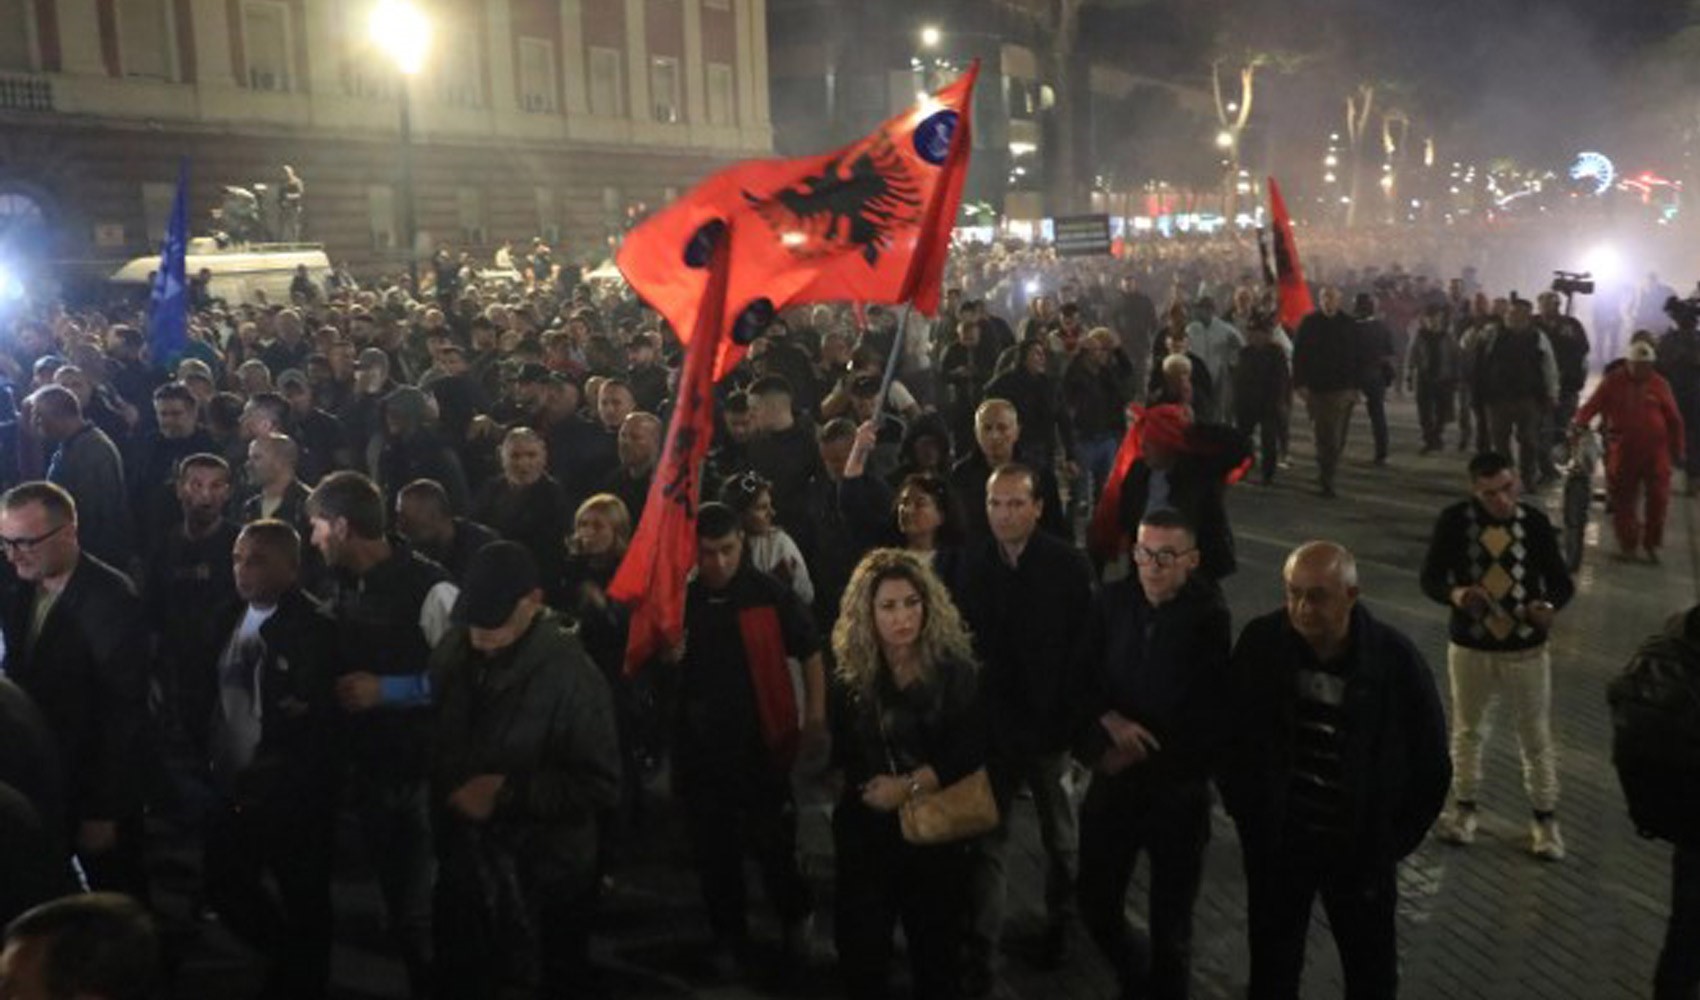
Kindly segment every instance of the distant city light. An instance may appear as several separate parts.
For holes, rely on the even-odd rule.
[[[936,48],[942,40],[942,32],[937,26],[929,25],[922,27],[919,34],[921,45],[926,48]]]
[[[1231,131],[1223,130],[1217,134],[1215,142],[1218,148],[1227,149],[1231,148],[1234,144],[1234,137]]]
[[[1331,168],[1338,166],[1338,159],[1336,155],[1331,153],[1324,158],[1324,165]]]

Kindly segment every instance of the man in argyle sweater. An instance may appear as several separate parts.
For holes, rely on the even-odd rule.
[[[1551,666],[1548,637],[1555,614],[1575,593],[1550,520],[1535,507],[1519,502],[1520,482],[1510,458],[1500,452],[1483,452],[1469,462],[1472,497],[1442,511],[1430,541],[1421,576],[1422,589],[1430,598],[1451,608],[1448,664],[1451,692],[1452,805],[1439,822],[1437,836],[1459,845],[1473,842],[1489,707],[1497,694],[1509,703],[1518,735],[1525,789],[1533,811],[1529,851],[1542,860],[1561,861],[1565,850],[1555,814],[1559,791],[1555,749],[1550,728]]]

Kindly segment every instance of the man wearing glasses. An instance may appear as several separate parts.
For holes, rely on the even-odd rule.
[[[1168,509],[1151,512],[1142,521],[1130,553],[1138,574],[1103,589],[1094,605],[1081,656],[1083,726],[1074,743],[1074,756],[1095,773],[1080,813],[1079,905],[1082,921],[1119,979],[1122,996],[1184,997],[1188,993],[1193,909],[1199,890],[1210,825],[1210,777],[1225,730],[1227,668],[1231,644],[1231,617],[1218,584],[1199,570],[1201,559],[1193,529],[1178,512]],[[1126,917],[1126,892],[1141,852],[1150,863],[1149,936],[1133,927]]]
[[[4,670],[38,705],[58,740],[64,763],[73,846],[92,888],[117,890],[144,899],[142,780],[148,748],[145,731],[147,660],[134,651],[147,648],[140,604],[130,578],[80,549],[76,502],[60,487],[40,481],[21,484],[0,496],[0,544],[21,585],[0,596],[0,628],[4,634]]]

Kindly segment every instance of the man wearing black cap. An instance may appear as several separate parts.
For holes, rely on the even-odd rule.
[[[642,412],[659,413],[668,396],[668,371],[660,359],[660,339],[658,334],[648,329],[635,333],[627,348],[628,365],[624,377],[632,392],[637,410]]]
[[[537,563],[521,545],[501,540],[474,554],[453,614],[455,624],[431,656],[437,723],[431,782],[439,867],[435,895],[438,996],[454,1000],[506,996],[568,996],[586,988],[586,947],[597,886],[598,814],[616,805],[621,769],[608,685],[562,618],[544,605]]]
[[[343,423],[348,444],[356,468],[369,470],[375,452],[374,441],[382,436],[384,430],[382,400],[397,386],[390,378],[391,363],[388,355],[378,347],[368,347],[360,351],[354,365],[354,392],[339,416]]]
[[[291,436],[302,448],[300,471],[306,483],[315,483],[325,474],[336,469],[353,467],[353,458],[342,423],[336,417],[317,406],[314,390],[305,373],[296,369],[284,371],[277,379],[278,391],[288,403]]]

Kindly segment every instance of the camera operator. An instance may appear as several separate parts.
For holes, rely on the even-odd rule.
[[[1546,337],[1556,364],[1559,378],[1558,389],[1549,427],[1548,442],[1552,446],[1561,442],[1577,409],[1581,391],[1587,379],[1590,344],[1584,328],[1580,321],[1560,309],[1560,292],[1569,276],[1559,271],[1559,280],[1554,282],[1554,289],[1538,295],[1538,314],[1534,323]],[[1592,282],[1570,286],[1586,294],[1591,292]],[[1550,446],[1543,454],[1543,466],[1551,466]],[[1556,474],[1556,469],[1543,468],[1543,473]]]
[[[1665,311],[1676,325],[1658,339],[1656,346],[1657,370],[1669,383],[1684,424],[1686,439],[1685,457],[1686,491],[1689,496],[1700,495],[1700,431],[1700,299],[1678,299],[1673,296],[1666,301]]]

